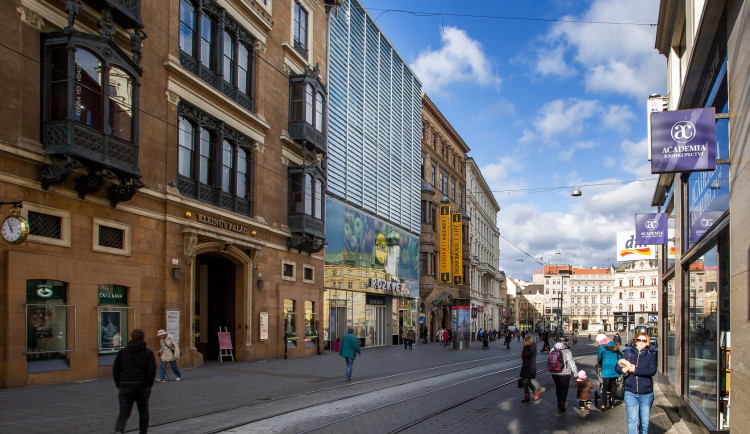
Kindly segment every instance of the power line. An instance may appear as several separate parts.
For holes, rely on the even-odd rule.
[[[639,179],[620,181],[596,182],[579,184],[568,186],[561,186],[541,187],[522,189],[523,188],[515,189],[489,190],[494,193],[501,193],[505,192],[509,193],[514,192],[524,192],[531,193],[548,192],[558,190],[575,188],[599,186],[614,185],[622,185],[635,182],[656,181],[658,178],[643,178]]]
[[[501,234],[500,235],[501,239],[502,238],[514,247],[533,260],[542,266],[546,265],[540,261],[536,258],[531,255],[527,252],[505,237]]]

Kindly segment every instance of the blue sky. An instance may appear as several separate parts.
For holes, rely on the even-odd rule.
[[[666,94],[666,59],[653,48],[659,7],[657,0],[561,0],[555,1],[521,0],[483,1],[362,0],[363,5],[422,82],[424,90],[466,142],[501,207],[497,220],[500,231],[500,266],[513,278],[530,279],[533,271],[542,267],[532,257],[544,263],[605,267],[616,263],[615,232],[633,229],[635,213],[656,211],[650,207],[656,176],[650,174],[646,143],[646,100],[650,93]],[[576,198],[570,195],[573,186],[579,187],[584,195]]]

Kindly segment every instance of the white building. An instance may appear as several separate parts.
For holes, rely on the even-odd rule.
[[[638,260],[624,263],[616,268],[614,276],[615,286],[614,297],[612,301],[612,308],[614,316],[614,326],[616,331],[627,331],[631,336],[635,326],[648,324],[657,325],[658,311],[658,268],[656,260]]]
[[[498,329],[502,323],[503,310],[505,306],[505,297],[499,293],[503,277],[499,269],[499,230],[497,226],[497,214],[500,208],[474,159],[469,156],[466,160],[467,201],[467,212],[471,218],[469,226],[470,234],[469,240],[471,247],[471,258],[469,274],[471,292],[470,294],[472,313],[476,307],[476,317],[472,319],[472,334],[479,329]]]

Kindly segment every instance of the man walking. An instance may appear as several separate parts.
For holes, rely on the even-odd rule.
[[[354,335],[354,330],[350,327],[347,334],[341,339],[339,354],[346,359],[346,381],[351,381],[351,376],[353,368],[353,363],[357,354],[361,354],[361,350],[357,339]]]
[[[131,341],[117,353],[113,366],[113,377],[119,392],[119,414],[116,421],[115,432],[120,433],[124,432],[125,426],[132,410],[133,402],[137,404],[139,415],[139,432],[143,434],[147,433],[149,422],[149,400],[156,373],[156,366],[153,352],[146,347],[144,332],[140,329],[134,329],[131,333]]]

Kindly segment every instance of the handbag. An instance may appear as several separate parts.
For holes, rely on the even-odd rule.
[[[625,386],[624,382],[627,375],[622,373],[615,381],[614,387],[611,392],[611,396],[612,398],[620,401],[624,400]]]

